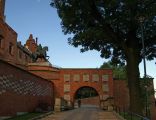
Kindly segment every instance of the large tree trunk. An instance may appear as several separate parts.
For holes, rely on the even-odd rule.
[[[127,69],[128,85],[129,89],[130,101],[130,111],[134,112],[135,113],[142,114],[143,106],[141,98],[141,93],[140,84],[139,77],[140,79],[139,66],[139,53],[137,48],[127,48],[126,53],[127,65]]]

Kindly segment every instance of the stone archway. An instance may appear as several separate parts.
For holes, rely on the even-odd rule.
[[[81,100],[81,104],[84,105],[90,105],[99,106],[100,104],[100,99],[98,91],[94,88],[89,86],[84,86],[82,87],[81,87],[78,89],[77,90],[75,93],[74,98],[75,103],[79,101],[77,100]]]

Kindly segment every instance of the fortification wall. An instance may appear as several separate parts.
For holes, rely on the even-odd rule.
[[[53,109],[54,103],[54,87],[52,82],[42,78],[24,70],[10,64],[1,60],[0,61],[0,116],[13,116],[19,113],[24,112],[31,112],[41,105],[45,104],[48,108],[46,109]]]

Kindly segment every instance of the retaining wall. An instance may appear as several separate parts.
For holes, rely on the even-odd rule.
[[[1,60],[0,61],[0,116],[13,116],[17,114],[19,114],[23,112],[30,112],[34,111],[37,107],[49,106],[48,109],[53,109],[54,103],[54,96],[53,83],[47,80],[35,75],[28,72],[24,70],[10,64]]]

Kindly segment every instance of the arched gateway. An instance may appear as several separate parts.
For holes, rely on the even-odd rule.
[[[76,91],[74,98],[77,99],[82,99],[86,98],[95,97],[99,96],[99,94],[96,89],[93,88],[88,86],[84,86],[80,88]]]
[[[82,86],[84,87],[80,87],[76,92],[74,98],[74,103],[76,104],[77,103],[81,103],[81,105],[92,105],[96,106],[94,105],[99,106],[100,104],[100,97],[98,92],[95,88],[88,86]]]
[[[113,85],[112,70],[110,69],[72,69],[62,69],[61,67],[60,72],[60,81],[57,81],[59,85],[59,86],[57,89],[58,96],[59,96],[72,103],[74,103],[76,99],[80,98],[97,97],[99,101],[101,100],[105,100],[106,98],[114,96],[113,95]],[[90,103],[92,103],[91,101]]]

